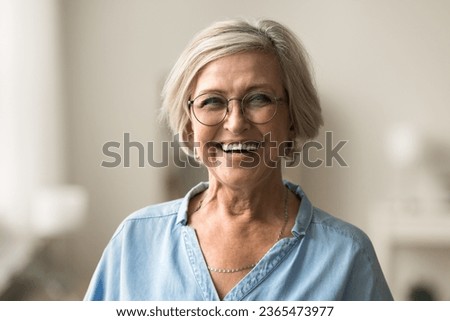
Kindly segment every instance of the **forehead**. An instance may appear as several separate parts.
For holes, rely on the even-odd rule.
[[[252,51],[248,52],[234,54],[219,58],[207,64],[199,71],[194,80],[192,88],[193,93],[197,94],[208,91],[216,91],[231,94],[235,94],[242,93],[251,89],[266,89],[278,93],[282,88],[282,75],[279,63],[275,55],[263,52]]]

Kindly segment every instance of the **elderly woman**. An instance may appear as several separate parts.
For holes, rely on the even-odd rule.
[[[371,242],[361,230],[314,207],[300,187],[282,179],[282,159],[291,155],[296,146],[316,136],[322,123],[321,110],[302,47],[297,39],[288,29],[276,22],[264,20],[251,23],[239,19],[214,24],[196,36],[184,51],[167,79],[163,93],[163,110],[173,131],[183,137],[184,147],[208,169],[208,181],[194,187],[181,199],[147,207],[132,214],[120,226],[106,248],[84,299],[93,300],[391,300],[392,296],[379,265]]]

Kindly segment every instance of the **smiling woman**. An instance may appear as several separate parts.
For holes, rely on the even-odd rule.
[[[215,23],[196,36],[180,57],[168,78],[163,93],[163,112],[174,133],[178,134],[190,154],[208,170],[208,182],[203,182],[192,188],[184,198],[147,207],[134,213],[122,222],[105,250],[86,294],[86,300],[365,300],[388,300],[392,298],[370,241],[361,230],[314,207],[300,187],[283,179],[281,160],[292,153],[298,144],[316,136],[322,123],[319,101],[309,73],[304,51],[295,36],[285,27],[273,21],[263,20],[252,23],[240,20]]]
[[[208,108],[223,109],[225,115],[220,122],[215,121],[215,125],[207,126],[196,117],[191,118],[192,133],[190,136],[195,144],[194,150],[200,161],[214,164],[217,166],[208,166],[210,187],[215,188],[215,182],[228,180],[227,184],[242,185],[244,179],[247,185],[245,190],[252,189],[251,182],[255,182],[255,188],[261,185],[261,180],[265,180],[268,185],[281,184],[281,170],[279,166],[265,166],[269,163],[276,163],[281,157],[277,154],[278,148],[267,148],[270,142],[263,142],[270,137],[272,143],[277,147],[278,142],[292,141],[294,135],[293,128],[285,125],[290,123],[288,107],[280,102],[284,99],[284,93],[280,68],[276,58],[271,54],[250,51],[220,58],[208,64],[199,72],[195,81],[192,86],[193,96],[198,98],[213,93],[221,93],[229,97],[221,107],[209,107],[205,105],[200,108],[194,103],[191,109],[192,114],[204,116],[212,112],[198,112]],[[246,103],[249,96],[267,97],[257,110],[253,107]],[[211,150],[211,146],[217,147],[214,154]],[[253,166],[243,166],[244,162]],[[249,156],[255,160],[249,161]],[[236,97],[245,97],[242,100]],[[248,148],[241,149],[242,145]],[[231,181],[234,176],[236,181]],[[251,98],[254,100],[262,98]]]

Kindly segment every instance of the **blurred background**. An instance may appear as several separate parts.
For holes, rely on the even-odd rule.
[[[325,131],[333,132],[333,147],[340,141],[348,141],[339,153],[348,166],[341,166],[336,162],[313,169],[300,166],[286,169],[286,177],[301,184],[315,205],[362,228],[372,239],[395,298],[399,300],[450,300],[450,67],[450,2],[445,0],[339,0],[229,0],[225,1],[195,0],[185,1],[107,0],[0,0],[0,300],[82,300],[101,253],[120,222],[130,213],[147,205],[181,196],[196,182],[205,178],[205,170],[195,168],[179,168],[171,162],[165,167],[151,166],[147,160],[161,161],[164,157],[161,142],[172,140],[166,127],[157,120],[162,83],[181,51],[194,34],[214,21],[237,17],[261,17],[274,19],[288,26],[299,36],[310,55],[323,108],[325,123],[318,140],[325,144]],[[125,166],[123,157],[119,166],[101,166],[116,159],[103,153],[107,142],[118,142],[111,150],[123,156],[128,147],[130,166]],[[325,150],[310,156],[325,159]]]

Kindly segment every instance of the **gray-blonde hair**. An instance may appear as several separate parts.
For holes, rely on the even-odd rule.
[[[215,23],[197,34],[184,50],[168,76],[162,91],[162,118],[166,120],[174,134],[179,134],[179,139],[186,143],[189,134],[190,120],[187,102],[191,98],[193,81],[200,70],[209,63],[219,58],[242,52],[255,51],[260,51],[274,54],[278,60],[282,71],[283,85],[288,98],[290,115],[296,137],[292,137],[293,140],[307,140],[316,137],[323,122],[320,104],[310,71],[307,54],[300,42],[290,30],[281,24],[271,20],[258,20],[251,22],[244,20],[230,20]]]

